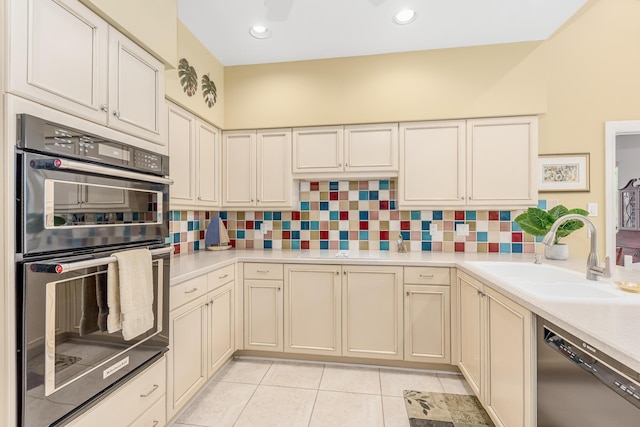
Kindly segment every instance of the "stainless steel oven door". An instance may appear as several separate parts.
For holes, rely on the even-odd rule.
[[[25,256],[54,252],[73,251],[83,248],[146,242],[168,237],[168,224],[166,220],[168,213],[169,179],[82,162],[46,156],[28,152],[18,154],[19,175],[17,192],[20,223],[18,231],[21,244],[17,251]]]
[[[19,307],[18,326],[18,363],[21,374],[19,389],[24,416],[23,425],[46,425],[77,410],[102,394],[116,383],[161,356],[168,346],[168,295],[170,247],[163,247],[153,251],[154,325],[150,330],[128,341],[123,338],[121,331],[110,333],[102,327],[100,317],[106,308],[106,299],[100,300],[106,289],[107,264],[111,261],[110,251],[99,255],[25,262],[21,264],[22,278],[18,285]]]

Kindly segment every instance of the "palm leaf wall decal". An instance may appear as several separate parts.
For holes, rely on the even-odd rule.
[[[183,90],[188,96],[193,96],[197,89],[198,82],[197,73],[194,67],[189,65],[189,61],[185,58],[181,58],[179,62],[178,73]]]
[[[209,108],[213,107],[213,106],[217,100],[217,89],[215,83],[209,78],[209,74],[207,74],[202,76],[202,87],[203,95],[205,102]]]

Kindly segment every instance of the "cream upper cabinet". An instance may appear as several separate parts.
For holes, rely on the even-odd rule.
[[[450,269],[442,267],[404,267],[404,274],[404,360],[446,364],[451,363],[450,288]]]
[[[538,151],[538,139],[537,118],[533,116],[467,120],[467,205],[488,207],[495,206],[530,206],[537,204],[537,175],[536,170]]]
[[[293,182],[290,169],[291,149],[291,131],[287,129],[275,130],[245,131],[227,131],[223,133],[222,153],[223,173],[223,207],[235,208],[264,209],[280,208],[285,209],[292,209],[294,201],[293,192]]]
[[[534,358],[535,351],[532,313],[483,283],[459,271],[457,285],[458,343],[459,347],[458,366],[496,425],[500,427],[535,427],[535,388],[532,379],[535,373]]]
[[[360,266],[343,266],[342,301],[342,355],[368,358],[401,360],[403,356],[403,329],[402,267]]]
[[[308,265],[294,264],[284,266],[284,348],[285,352],[315,354],[341,355],[341,267],[337,265]]]
[[[174,104],[167,102],[167,132],[170,161],[170,174],[174,182],[170,189],[170,201],[171,209],[184,209],[215,208],[220,206],[220,152],[219,133],[216,128],[202,121],[190,113]]]
[[[308,178],[316,177],[320,178],[339,173],[339,178],[360,177],[389,177],[396,176],[398,171],[398,126],[396,122],[389,124],[378,124],[318,127],[306,128],[293,128],[293,172],[295,177]]]
[[[465,205],[465,120],[445,121],[405,123],[400,123],[400,167],[398,200],[401,207],[456,206]]]
[[[10,15],[8,91],[63,111],[159,144],[164,145],[163,120],[162,108],[164,101],[164,66],[152,56],[127,39],[89,9],[76,0],[10,0]]]
[[[538,142],[537,117],[533,116],[412,123],[400,123],[400,169],[398,202],[401,209],[411,208],[468,206],[474,208],[519,208],[537,204],[536,169]]]
[[[244,263],[244,348],[251,350],[273,351],[282,352],[284,348],[283,341],[283,264]]]

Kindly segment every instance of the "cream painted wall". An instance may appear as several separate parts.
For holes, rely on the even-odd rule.
[[[168,69],[177,67],[177,0],[80,0],[110,23],[164,62]]]
[[[546,51],[539,42],[521,43],[332,59],[246,66],[225,67],[225,129],[231,129],[402,121],[532,114],[546,112]]]
[[[186,58],[191,66],[195,67],[198,77],[198,85],[197,92],[190,98],[184,91],[179,80],[178,70],[167,70],[165,77],[167,98],[180,105],[216,126],[224,129],[225,85],[224,68],[201,43],[182,23],[178,20],[178,59]],[[208,107],[202,95],[202,77],[206,73],[215,83],[217,90],[217,100],[213,107]]]

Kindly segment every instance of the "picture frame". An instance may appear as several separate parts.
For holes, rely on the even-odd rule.
[[[574,153],[570,154],[557,154],[539,155],[538,164],[538,190],[544,192],[583,192],[590,191],[590,157],[589,153]]]

